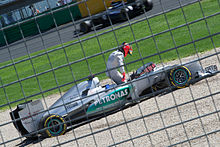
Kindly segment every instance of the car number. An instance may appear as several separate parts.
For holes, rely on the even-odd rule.
[[[214,72],[218,70],[216,65],[212,65],[205,68],[206,73],[207,72]]]

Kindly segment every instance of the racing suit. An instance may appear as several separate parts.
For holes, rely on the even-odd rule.
[[[122,80],[123,77],[121,73],[125,73],[125,70],[123,64],[124,66],[124,54],[120,51],[117,50],[117,51],[112,52],[109,57],[108,59],[107,66],[107,70],[106,75],[110,78],[117,84],[121,84],[123,83]],[[117,69],[117,67],[120,67],[120,73]]]

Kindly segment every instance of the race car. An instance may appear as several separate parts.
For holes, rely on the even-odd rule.
[[[119,2],[112,2],[111,5],[105,12],[92,16],[92,19],[87,20],[80,23],[80,32],[86,33],[90,31],[94,27],[106,27],[110,25],[111,23],[115,24],[114,23],[125,21],[128,20],[127,18],[131,19],[132,18],[143,13],[144,13],[144,9],[146,12],[153,8],[153,4],[152,0],[127,0],[127,2],[117,1]]]
[[[114,84],[100,85],[98,77],[90,77],[89,80],[82,82],[74,86],[69,90],[51,106],[47,109],[45,109],[40,99],[39,100],[31,101],[17,105],[16,109],[10,113],[14,125],[21,135],[30,138],[38,136],[49,137],[59,136],[65,133],[68,127],[76,126],[80,124],[84,124],[111,114],[121,110],[131,105],[135,105],[135,104],[167,91],[185,87],[195,83],[203,79],[217,74],[218,70],[216,65],[209,66],[204,69],[196,62],[184,65],[173,65],[161,67],[157,67],[153,62],[143,65],[130,75],[130,79],[125,84],[119,85]]]

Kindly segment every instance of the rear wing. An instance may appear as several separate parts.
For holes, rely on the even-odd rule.
[[[17,105],[17,107],[14,111],[10,112],[11,119],[13,120],[13,123],[15,127],[20,133],[22,136],[27,135],[38,130],[39,123],[44,113],[43,114],[44,109],[43,105],[40,99],[35,101],[30,101]],[[35,135],[30,135],[33,136]]]

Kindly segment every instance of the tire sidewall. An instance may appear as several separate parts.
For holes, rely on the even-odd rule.
[[[43,132],[42,131],[42,135],[45,137],[53,137],[63,135],[66,131],[67,126],[64,119],[61,116],[53,114],[54,115],[50,115],[43,118],[42,121],[41,125],[43,126],[41,127],[45,129]],[[53,133],[49,130],[53,128],[49,128],[47,127],[49,127],[48,125],[50,122],[51,124],[53,120],[55,120],[61,124],[59,127],[61,127],[58,133],[56,134],[57,133]],[[48,128],[47,130],[44,128]]]
[[[153,4],[152,0],[144,0],[144,2],[145,10],[148,11],[152,9],[153,8]]]
[[[178,67],[174,68],[170,71],[169,78],[170,81],[172,87],[173,86],[177,88],[184,88],[188,86],[190,82],[191,78],[192,80],[192,75],[190,71],[187,67],[183,66]],[[177,70],[182,70],[186,73],[188,77],[186,81],[182,84],[177,83],[174,77],[174,75]]]
[[[80,31],[84,33],[88,33],[91,29],[91,22],[90,21],[87,21],[80,23]]]
[[[125,12],[127,11],[123,8],[122,7],[120,15],[121,19],[121,21],[126,21],[127,19],[127,15],[125,14],[129,12]]]

